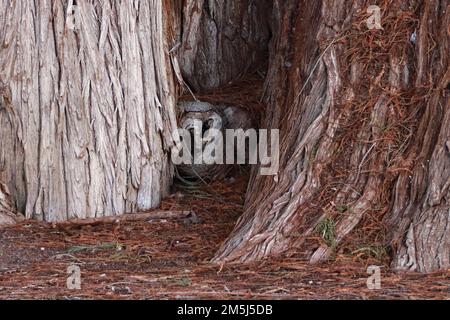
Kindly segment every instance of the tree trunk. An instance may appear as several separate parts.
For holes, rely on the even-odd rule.
[[[181,67],[185,81],[196,91],[205,91],[218,88],[247,73],[253,68],[259,68],[267,59],[269,32],[269,20],[267,15],[270,10],[270,0],[233,0],[225,1],[203,0],[184,0],[182,11],[183,20],[182,25],[181,43],[179,54]]]
[[[168,53],[170,37],[163,18],[167,9],[161,1],[75,1],[53,1],[47,0],[35,2],[1,0],[0,5],[0,80],[3,84],[2,97],[6,102],[0,109],[0,179],[8,185],[18,211],[26,213],[26,217],[54,221],[115,215],[158,207],[161,199],[168,191],[172,174],[167,152],[173,143],[172,133],[176,127],[175,106],[176,101],[174,78]]]
[[[369,219],[383,225],[377,232],[387,231],[383,245],[390,245],[394,253],[393,266],[398,269],[428,272],[449,268],[450,202],[450,130],[448,43],[449,8],[446,1],[378,1],[383,13],[382,25],[384,30],[368,30],[366,22],[369,17],[366,13],[370,3],[366,1],[274,1],[270,65],[266,83],[267,116],[263,127],[281,129],[281,165],[278,177],[261,177],[254,169],[245,211],[235,230],[216,256],[215,262],[248,261],[286,252],[298,251],[307,244],[314,249],[310,259],[313,264],[328,259],[338,245],[358,228],[364,228]],[[329,237],[316,244],[305,241],[319,233],[327,222],[333,229]]]

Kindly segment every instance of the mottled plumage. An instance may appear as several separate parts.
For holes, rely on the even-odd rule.
[[[188,101],[178,103],[179,120],[182,129],[190,130],[194,130],[197,125],[202,124],[202,131],[205,132],[210,129],[215,129],[223,132],[227,129],[242,129],[246,130],[252,128],[256,128],[255,122],[252,118],[250,112],[244,108],[232,106],[221,105],[214,105],[206,102]],[[216,179],[223,178],[234,167],[227,165],[183,165],[178,167],[178,171],[183,177],[192,178],[201,178]],[[205,148],[211,142],[211,137],[205,136],[202,141]]]

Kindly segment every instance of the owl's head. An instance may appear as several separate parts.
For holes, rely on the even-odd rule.
[[[181,128],[190,132],[192,137],[196,134],[201,134],[202,138],[203,146],[205,146],[213,140],[213,134],[215,133],[209,130],[223,131],[225,126],[223,115],[220,111],[220,109],[208,103],[204,102],[190,101],[192,102],[181,102],[178,106],[179,111],[181,114],[180,125],[181,123]]]
[[[219,130],[223,130],[223,119],[221,115],[217,112],[211,110],[206,112],[191,112],[185,113],[182,119],[181,124],[183,129],[190,131],[196,129],[201,129],[203,133],[211,129]]]
[[[252,128],[256,129],[256,122],[251,112],[244,108],[234,106],[214,105],[206,102],[192,101],[186,101],[178,103],[178,110],[180,117],[180,123],[184,129],[196,128],[202,122],[204,132],[210,129],[222,130],[227,129],[248,129]]]

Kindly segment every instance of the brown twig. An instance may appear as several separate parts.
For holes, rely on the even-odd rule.
[[[153,212],[134,214],[128,214],[119,216],[103,217],[99,218],[83,219],[74,219],[62,222],[57,222],[52,225],[59,226],[78,225],[80,226],[102,224],[124,222],[131,222],[147,220],[174,219],[183,219],[188,218],[196,214],[191,211],[151,211]]]

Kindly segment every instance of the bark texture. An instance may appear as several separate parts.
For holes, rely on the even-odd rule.
[[[54,221],[115,215],[157,207],[168,190],[172,174],[167,155],[173,141],[172,133],[176,126],[174,84],[167,43],[163,1],[159,0],[137,1],[104,0],[100,1],[19,1],[1,0],[0,5],[0,80],[3,85],[1,96],[5,102],[0,109],[0,179],[9,186],[16,208],[30,218]],[[75,4],[77,9],[73,12],[69,9]]]
[[[427,272],[449,268],[450,228],[450,168],[449,43],[450,8],[447,0],[382,0],[378,1],[306,0],[235,0],[225,1],[205,0],[77,1],[79,23],[75,31],[67,27],[68,9],[75,1],[22,1],[0,0],[0,177],[11,192],[0,189],[0,211],[13,207],[30,217],[52,221],[109,216],[156,207],[168,188],[173,174],[167,153],[176,138],[171,135],[176,126],[175,103],[180,90],[174,79],[196,91],[208,91],[220,87],[265,64],[268,54],[269,62],[264,89],[264,100],[267,106],[261,128],[281,129],[280,171],[276,177],[263,177],[254,169],[250,183],[245,213],[214,259],[218,262],[257,260],[268,256],[310,250],[308,256],[313,264],[328,259],[341,244],[358,232],[392,249],[393,267],[397,269]],[[376,4],[381,8],[383,30],[369,30],[367,7]],[[14,201],[6,201],[9,193]]]
[[[193,90],[200,91],[206,91],[217,88],[262,65],[267,60],[267,46],[269,38],[269,22],[267,15],[270,11],[270,1],[264,0],[231,0],[227,1],[209,0],[185,0],[182,9],[183,14],[181,40],[179,51],[180,63],[184,79]]]
[[[0,227],[14,224],[24,219],[23,217],[14,210],[13,205],[11,200],[11,196],[8,190],[7,186],[0,182]]]
[[[266,83],[267,117],[263,126],[281,129],[281,165],[278,177],[263,177],[255,170],[250,184],[245,213],[232,234],[214,259],[218,262],[254,260],[304,248],[308,238],[316,236],[323,222],[331,221],[334,228],[332,238],[315,245],[310,257],[312,264],[328,259],[338,245],[370,218],[383,223],[386,234],[384,244],[393,250],[393,268],[425,272],[449,269],[450,208],[449,204],[450,162],[449,145],[449,89],[448,39],[449,10],[447,1],[377,1],[383,12],[382,30],[369,31],[366,24],[369,1],[274,1],[270,65]]]

